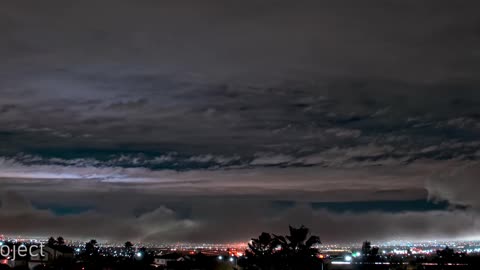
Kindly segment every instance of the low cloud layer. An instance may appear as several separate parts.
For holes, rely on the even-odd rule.
[[[7,233],[21,233],[27,235],[53,235],[60,234],[73,239],[84,239],[93,237],[104,240],[121,241],[128,240],[158,242],[224,242],[245,241],[263,231],[284,232],[288,225],[307,225],[326,242],[353,242],[368,239],[376,240],[407,239],[471,239],[477,237],[478,223],[478,200],[470,186],[475,182],[477,163],[470,163],[446,161],[425,161],[407,165],[397,165],[345,168],[308,167],[223,169],[188,171],[158,171],[142,168],[104,168],[49,165],[36,165],[28,166],[3,162],[2,168],[2,232]],[[350,203],[353,210],[358,202],[413,201],[428,197],[436,201],[447,201],[451,207],[444,209],[406,209],[393,212],[383,209],[367,208],[359,212],[337,212],[334,208],[313,206],[313,203],[326,202]]]
[[[104,240],[119,242],[129,240],[159,243],[169,243],[181,241],[198,243],[205,242],[225,243],[230,242],[244,242],[264,231],[284,233],[288,225],[298,226],[304,224],[312,229],[313,233],[320,235],[325,243],[353,243],[368,239],[376,241],[404,239],[472,239],[478,237],[478,220],[469,212],[453,210],[447,211],[413,212],[388,213],[375,211],[363,213],[337,213],[324,209],[314,209],[307,204],[300,204],[282,209],[277,209],[267,201],[256,198],[252,199],[210,198],[198,198],[189,200],[188,214],[182,213],[185,202],[177,199],[160,199],[155,203],[163,203],[171,206],[160,205],[156,208],[145,209],[140,213],[135,213],[132,208],[127,206],[119,212],[108,212],[111,205],[102,210],[95,210],[75,214],[59,215],[50,210],[35,209],[30,203],[16,194],[7,193],[2,196],[2,232],[14,234],[20,232],[31,236],[60,234],[71,239],[87,240],[92,237]],[[133,198],[133,203],[138,202],[140,198]],[[119,195],[116,199],[123,206],[120,202],[122,199]],[[140,194],[129,194],[134,197]]]

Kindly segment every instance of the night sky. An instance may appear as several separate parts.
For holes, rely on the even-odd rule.
[[[290,225],[306,225],[325,242],[397,239],[480,238],[480,34],[479,1],[410,0],[280,1],[213,1],[113,1],[0,1],[0,234],[39,236],[61,235],[68,239],[165,242],[221,242],[246,241],[264,231],[282,233]]]

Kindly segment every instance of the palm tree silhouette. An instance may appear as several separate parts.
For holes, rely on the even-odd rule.
[[[315,246],[321,243],[319,236],[311,236],[309,229],[302,225],[299,229],[289,226],[289,235],[285,236],[273,235],[273,237],[268,233],[262,233],[257,239],[253,239],[249,244],[248,259],[246,263],[247,269],[276,270],[321,269],[321,260],[317,259],[318,250]]]
[[[268,233],[264,232],[256,239],[252,239],[250,243],[248,245],[252,253],[256,256],[267,256],[272,254],[273,250],[275,247],[274,238]]]
[[[317,254],[318,250],[313,246],[321,244],[320,238],[317,236],[310,236],[310,230],[303,225],[299,228],[295,228],[289,225],[289,230],[290,234],[284,237],[275,235],[276,240],[281,247],[282,253],[290,255],[296,255],[309,256]]]

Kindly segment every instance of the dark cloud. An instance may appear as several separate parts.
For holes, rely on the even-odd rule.
[[[48,235],[62,233],[70,237],[131,238],[158,241],[216,241],[245,240],[263,230],[281,231],[291,220],[303,222],[330,240],[387,238],[393,230],[401,237],[467,237],[475,230],[479,203],[470,187],[475,186],[480,143],[480,98],[478,74],[480,67],[478,3],[474,1],[396,1],[245,1],[234,3],[212,0],[200,2],[109,1],[76,3],[27,1],[2,3],[0,10],[0,172],[0,189],[5,192],[0,215],[12,221],[0,224],[2,232]],[[446,203],[450,208],[415,210],[408,207],[395,212],[382,208],[360,213],[338,213],[310,206],[313,202],[423,201],[427,199]],[[292,206],[280,211],[269,204],[281,200],[292,201]],[[124,204],[122,196],[132,198],[131,205]]]

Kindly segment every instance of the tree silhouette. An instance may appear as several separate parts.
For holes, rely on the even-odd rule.
[[[125,245],[125,249],[130,250],[133,246],[133,245],[130,241],[126,241],[128,242],[125,242],[124,247]]]
[[[447,246],[442,250],[437,250],[437,255],[436,260],[439,264],[443,265],[449,262],[452,262],[458,260],[457,255],[453,249]]]
[[[53,256],[54,262],[57,258],[56,254],[57,252],[57,251],[55,247],[56,246],[58,242],[57,241],[54,237],[50,237],[48,240],[47,245],[48,247],[52,248],[54,253]]]
[[[307,256],[316,255],[319,251],[313,247],[316,245],[321,244],[320,238],[317,236],[309,236],[309,229],[302,225],[300,228],[296,228],[289,226],[290,235],[284,236],[275,236],[276,240],[281,247],[282,253],[289,255],[296,255]]]
[[[252,238],[249,244],[248,243],[249,249],[246,253],[248,261],[243,261],[239,264],[244,264],[245,268],[250,269],[273,269],[272,267],[274,263],[273,252],[277,245],[277,241],[268,233],[264,232],[257,238]]]
[[[63,237],[61,236],[59,236],[56,241],[58,245],[62,245],[61,246],[65,245],[65,241]]]
[[[89,256],[96,255],[98,251],[97,250],[97,241],[94,239],[93,239],[86,243],[85,248],[85,253]]]
[[[305,269],[319,269],[321,265],[321,260],[317,258],[318,250],[314,246],[321,243],[319,236],[310,236],[310,232],[309,229],[302,225],[300,228],[296,228],[289,226],[290,235],[284,236],[275,236],[276,240],[280,245],[281,249],[279,252],[282,264],[280,269],[290,270]]]
[[[446,245],[445,249],[441,250],[437,250],[437,255],[441,257],[448,258],[454,257],[455,253],[453,249],[447,246]]]
[[[248,258],[244,264],[245,269],[278,270],[318,269],[320,269],[321,264],[321,260],[317,258],[318,250],[315,246],[321,243],[319,236],[311,236],[309,229],[304,226],[297,228],[289,226],[289,235],[285,236],[271,235],[267,233],[262,233],[257,239],[253,239],[249,245],[249,249],[247,255]]]
[[[56,241],[54,237],[50,237],[47,242],[47,246],[52,247],[56,245],[57,243],[57,239]]]
[[[129,257],[133,257],[134,253],[133,255],[133,248],[134,244],[129,241],[125,242],[124,246],[126,251],[126,255]]]
[[[274,244],[275,240],[269,233],[264,232],[256,239],[252,239],[250,243],[248,245],[250,249],[251,252],[256,256],[267,256],[272,254],[274,248],[275,248]]]
[[[362,245],[362,257],[357,260],[360,260],[366,262],[375,262],[379,260],[378,256],[379,254],[379,247],[373,246],[372,246],[370,241],[364,241]]]
[[[370,254],[371,252],[372,247],[371,246],[371,242],[367,241],[365,241],[364,243],[363,241],[362,248],[362,255],[366,256]]]

